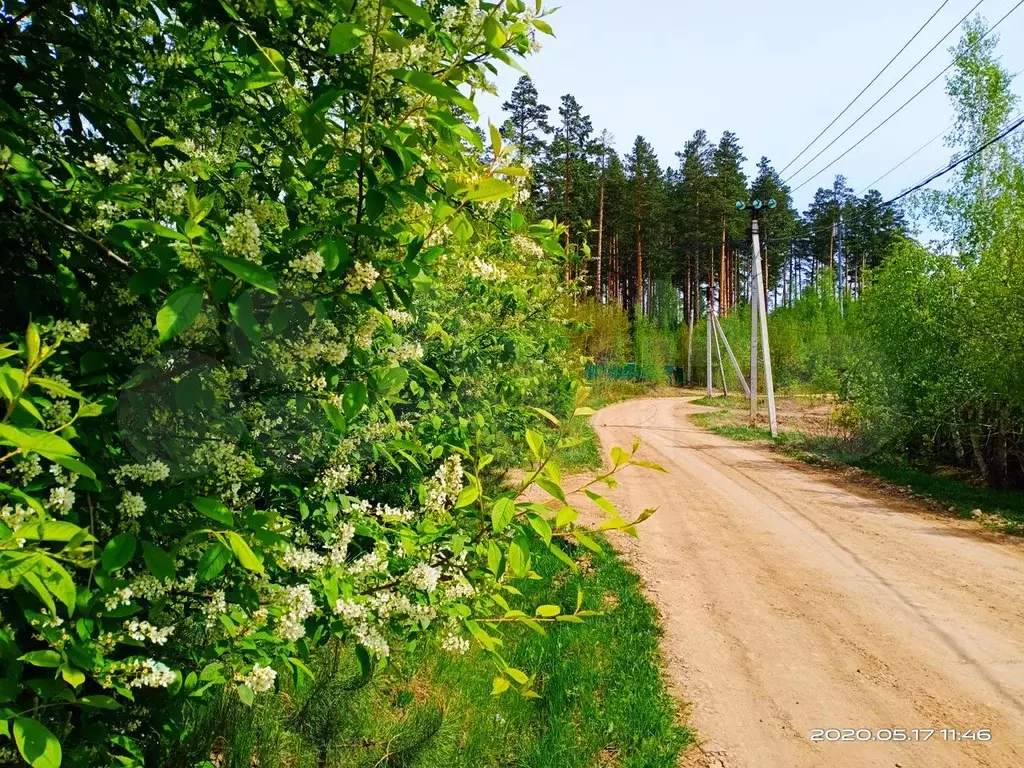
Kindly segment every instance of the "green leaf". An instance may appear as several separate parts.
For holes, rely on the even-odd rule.
[[[240,279],[265,291],[274,295],[278,293],[276,282],[273,277],[267,270],[260,266],[248,261],[224,255],[215,255],[213,260]]]
[[[26,333],[27,365],[30,369],[37,362],[41,347],[41,338],[38,328],[35,323],[30,322]]]
[[[62,751],[60,743],[54,735],[44,726],[34,719],[23,717],[17,717],[14,722],[13,730],[15,742],[21,755],[32,768],[59,768],[62,760]]]
[[[557,616],[561,613],[561,609],[558,605],[542,605],[537,608],[535,612],[536,617],[549,618]]]
[[[248,570],[259,573],[264,573],[264,567],[247,543],[238,533],[232,531],[227,533],[229,543],[232,551],[238,559],[241,565]]]
[[[462,489],[455,503],[454,507],[458,509],[468,506],[474,502],[479,496],[479,488],[475,483]]]
[[[328,55],[340,55],[350,52],[360,45],[360,39],[368,34],[367,30],[351,22],[338,22],[331,30],[328,47]]]
[[[63,658],[58,652],[51,650],[39,650],[27,653],[19,657],[19,660],[24,661],[37,667],[52,668],[59,668],[63,662]]]
[[[75,399],[82,399],[81,395],[62,382],[57,381],[49,378],[34,376],[30,378],[30,383],[40,387],[59,397]]]
[[[508,555],[508,563],[516,577],[521,578],[525,577],[529,570],[529,544],[527,539],[523,536],[519,536],[512,543],[509,548]]]
[[[496,500],[492,506],[491,513],[491,518],[493,530],[497,533],[502,531],[512,520],[517,512],[513,498],[503,497]]]
[[[68,542],[83,532],[87,533],[84,529],[73,523],[66,521],[47,521],[42,523],[26,525],[18,529],[19,538],[42,541]]]
[[[208,581],[217,577],[232,560],[232,552],[226,546],[216,541],[203,554],[197,566],[196,573],[198,582]]]
[[[50,454],[46,452],[41,452],[44,456],[75,473],[89,478],[95,480],[96,476],[93,470],[83,462],[71,457],[58,454]]]
[[[247,290],[240,294],[237,300],[228,304],[229,311],[233,320],[249,340],[256,344],[262,342],[262,332],[254,314],[252,291]]]
[[[342,406],[345,417],[350,421],[361,411],[367,400],[367,391],[366,386],[361,382],[355,381],[347,383],[343,391]]]
[[[171,555],[159,547],[149,542],[143,542],[143,558],[148,569],[153,576],[162,581],[170,580],[174,578],[176,569]]]
[[[134,556],[137,545],[136,537],[131,532],[122,532],[110,540],[104,548],[101,557],[101,562],[104,572],[113,573],[126,565]]]
[[[388,72],[394,77],[444,102],[455,104],[467,113],[474,122],[479,120],[479,112],[473,102],[453,87],[445,84],[423,71],[403,69],[396,69]]]
[[[173,338],[189,328],[198,316],[202,308],[204,300],[203,286],[193,285],[179,290],[168,296],[157,315],[156,323],[161,342],[165,342]]]
[[[493,678],[492,687],[492,695],[500,695],[509,689],[511,685],[510,681],[506,678],[499,676]]]
[[[426,9],[418,5],[412,0],[385,0],[385,5],[397,11],[423,27],[428,28],[431,24],[431,19]]]
[[[112,710],[120,709],[121,705],[112,696],[96,694],[80,697],[75,703],[80,706],[93,709]]]
[[[59,436],[46,431],[28,428],[20,429],[7,424],[0,424],[0,443],[12,445],[19,449],[25,454],[38,453],[48,458],[55,456],[78,456],[77,451],[65,440]]]
[[[232,512],[223,503],[216,499],[203,497],[197,497],[191,500],[192,506],[198,511],[209,518],[226,526],[230,527],[234,525],[234,518]]]
[[[183,234],[166,226],[151,221],[140,219],[119,221],[117,225],[133,230],[140,231],[160,237],[187,242],[188,238]]]
[[[262,70],[251,74],[240,82],[237,87],[239,91],[253,90],[265,87],[273,84],[285,78],[285,74],[278,72],[274,72]]]
[[[466,194],[466,200],[470,202],[491,202],[511,197],[515,194],[515,188],[509,182],[493,177],[484,180],[474,187]]]
[[[534,531],[544,540],[545,544],[550,544],[552,536],[552,529],[550,523],[544,518],[538,515],[530,514],[528,517],[529,522]]]
[[[139,125],[133,118],[129,117],[126,120],[126,124],[129,130],[132,134],[140,143],[143,147],[147,146],[145,138]]]
[[[539,433],[531,429],[526,429],[526,440],[534,456],[538,460],[542,460],[544,453],[544,439]]]
[[[531,407],[531,410],[535,411],[546,419],[550,422],[556,427],[560,427],[560,421],[552,414],[548,411],[544,409],[536,407]]]

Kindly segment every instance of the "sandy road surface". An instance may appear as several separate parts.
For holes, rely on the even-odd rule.
[[[654,505],[660,511],[643,526],[639,544],[622,544],[664,617],[664,650],[674,689],[693,705],[691,719],[704,743],[687,757],[687,765],[770,768],[823,768],[827,766],[927,768],[1024,767],[1024,550],[1018,542],[987,539],[973,524],[943,519],[813,470],[708,433],[693,426],[686,415],[702,410],[680,398],[634,400],[602,409],[592,420],[606,449],[642,438],[641,457],[663,464],[667,475],[630,467],[610,496],[633,513]],[[908,739],[933,733],[928,741],[814,743],[809,736],[814,728],[906,729]],[[941,729],[991,729],[992,742],[955,741]]]

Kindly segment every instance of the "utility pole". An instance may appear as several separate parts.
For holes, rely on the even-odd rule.
[[[752,276],[757,296],[757,328],[760,332],[761,347],[768,404],[770,430],[773,437],[778,436],[778,429],[767,322],[767,310],[763,284],[760,256],[761,252],[758,214],[763,205],[761,201],[755,199],[750,205],[753,214],[752,225],[753,274]],[[755,391],[751,390],[752,415],[756,417],[756,400]],[[748,205],[741,201],[736,204],[737,210],[744,210]],[[767,203],[768,208],[775,208],[776,202],[770,199]],[[752,332],[752,349],[756,347],[756,336]],[[756,373],[752,365],[752,382],[756,382]],[[752,352],[752,358],[757,354]],[[752,316],[754,311],[752,302]]]
[[[706,322],[707,337],[706,342],[706,395],[708,398],[712,397],[712,378],[713,374],[712,361],[712,308],[710,300],[708,306]]]
[[[751,288],[750,295],[751,329],[750,358],[750,379],[748,395],[750,400],[750,408],[751,426],[755,426],[758,404],[758,303],[755,296],[759,291],[758,286],[754,284],[753,264],[752,263],[749,278]]]

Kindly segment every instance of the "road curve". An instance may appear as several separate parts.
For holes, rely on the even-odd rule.
[[[673,689],[692,706],[689,719],[703,741],[685,765],[731,768],[883,768],[1024,767],[1024,550],[1017,541],[996,541],[979,532],[976,525],[921,513],[909,504],[696,428],[687,415],[704,410],[681,398],[631,400],[603,409],[591,419],[606,450],[642,439],[640,457],[662,464],[667,474],[629,467],[610,497],[633,513],[654,505],[660,511],[642,526],[640,542],[618,540],[663,616],[665,654]],[[811,729],[841,729],[827,735],[856,741],[813,741]],[[991,742],[961,740],[962,732],[989,729]],[[904,729],[907,741],[880,741],[901,736],[886,729]]]

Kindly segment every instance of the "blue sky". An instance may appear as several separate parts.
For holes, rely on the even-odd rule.
[[[650,140],[664,163],[675,163],[674,154],[697,128],[704,128],[715,141],[724,129],[737,132],[748,159],[748,173],[763,154],[781,169],[852,99],[940,5],[942,0],[799,0],[703,2],[688,0],[564,0],[551,19],[557,38],[543,38],[544,49],[525,63],[544,101],[555,113],[560,95],[572,92],[592,119],[596,131],[610,130],[620,152],[627,150],[638,133]],[[795,193],[796,204],[803,209],[819,185],[829,186],[835,172],[844,173],[857,193],[949,125],[953,117],[944,90],[944,80],[939,80],[889,123],[830,170]],[[786,173],[795,171],[896,81],[978,1],[950,0],[913,44],[820,142]],[[949,63],[949,48],[960,36],[955,31],[892,93],[825,154],[792,181],[794,187],[867,133]],[[897,193],[949,161],[952,153],[940,139],[878,185],[885,196]],[[1012,74],[1024,68],[1024,5],[999,26],[1001,61]],[[520,74],[510,70],[497,79],[502,99],[482,99],[484,119],[502,120],[501,105]],[[984,0],[978,10],[992,25],[1019,0]],[[1018,93],[1024,92],[1024,75],[1014,85]]]

